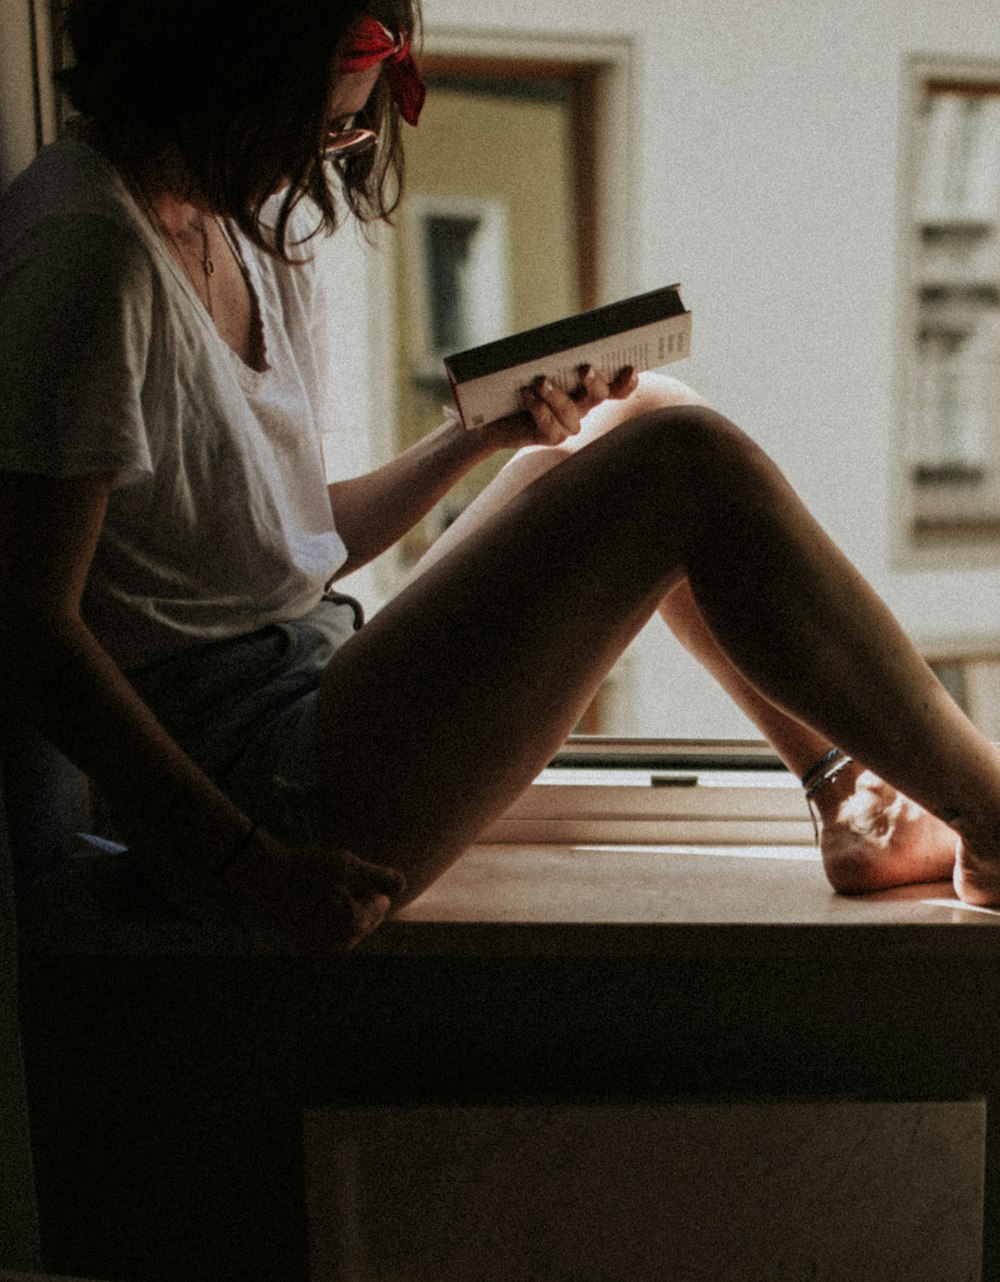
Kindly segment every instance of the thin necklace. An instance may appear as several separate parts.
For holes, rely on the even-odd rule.
[[[202,242],[202,254],[199,260],[204,283],[204,301],[210,318],[214,321],[211,279],[215,272],[215,265],[210,252],[207,227],[204,215],[198,212],[198,228]],[[201,293],[198,287],[198,282],[188,266],[189,256],[181,242],[153,208],[150,202],[143,195],[142,204],[153,225],[172,243],[178,254],[186,272],[200,299]]]
[[[204,283],[206,307],[210,317],[214,322],[214,315],[211,285],[211,278],[215,271],[215,266],[209,250],[208,231],[204,215],[199,212],[198,217],[198,228],[202,242],[202,254],[200,261]],[[181,256],[182,261],[186,261],[182,245],[169,227],[161,221],[161,225]]]

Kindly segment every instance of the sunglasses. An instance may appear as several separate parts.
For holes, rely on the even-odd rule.
[[[324,160],[340,160],[366,151],[374,147],[378,142],[377,134],[369,129],[353,127],[331,129],[328,134],[323,149]]]

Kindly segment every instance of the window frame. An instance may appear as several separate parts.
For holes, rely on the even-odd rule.
[[[572,735],[550,765],[476,843],[505,845],[603,843],[618,845],[815,848],[816,832],[801,785],[764,740],[665,740]]]
[[[914,387],[922,371],[915,354],[923,316],[929,311],[917,295],[934,284],[921,259],[921,227],[933,228],[934,218],[920,219],[921,105],[929,91],[991,92],[1000,95],[1000,60],[920,53],[908,57],[903,68],[899,141],[898,243],[900,247],[897,294],[896,375],[896,443],[894,471],[895,561],[903,569],[963,568],[1000,563],[1000,519],[976,521],[961,517],[959,494],[954,521],[945,516],[921,517],[919,510],[920,483],[913,475],[915,427],[912,417]],[[997,418],[987,446],[995,472],[994,487],[1000,489],[1000,422]],[[942,492],[976,482],[972,473],[947,475],[945,469],[936,480]],[[992,220],[996,261],[1000,264],[1000,209]],[[1000,406],[1000,354],[993,369],[994,397]],[[1000,265],[992,279],[1000,299]],[[995,322],[1000,328],[1000,300],[995,305]]]

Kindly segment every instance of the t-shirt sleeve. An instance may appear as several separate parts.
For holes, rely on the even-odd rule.
[[[87,216],[71,219],[43,219],[14,247],[0,273],[0,468],[59,477],[111,472],[119,483],[151,471],[152,462],[142,411],[142,392],[152,332],[154,287],[149,255],[136,234],[108,217]]]

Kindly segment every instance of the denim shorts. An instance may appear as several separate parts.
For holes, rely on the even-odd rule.
[[[283,842],[293,845],[313,843],[323,834],[315,727],[318,692],[323,672],[332,656],[364,622],[360,605],[350,597],[329,594],[303,618],[274,624],[235,639],[205,644],[128,674],[130,682],[176,741],[252,820]],[[142,813],[118,799],[99,801],[98,812],[115,837],[121,840],[152,886],[175,908],[195,920],[214,921],[241,916],[240,903],[221,878],[213,876],[199,860],[183,858],[175,838],[167,838],[146,822]]]

